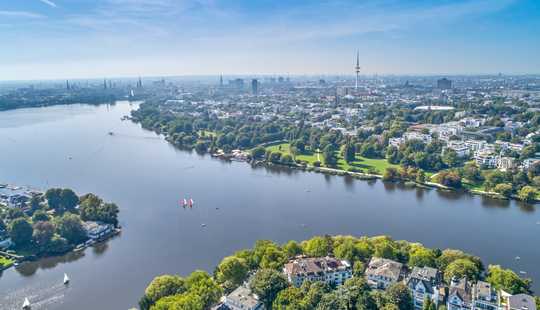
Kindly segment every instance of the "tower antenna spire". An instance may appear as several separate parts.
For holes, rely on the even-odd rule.
[[[356,77],[355,90],[359,89],[358,88],[359,82],[359,78],[360,68],[361,70],[359,63],[359,51],[357,51],[356,64],[355,69]]]

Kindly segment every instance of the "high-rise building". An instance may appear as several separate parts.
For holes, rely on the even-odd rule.
[[[358,89],[359,83],[359,75],[360,71],[359,60],[359,51],[357,51],[356,65],[355,68],[356,78],[355,89]]]
[[[253,95],[257,95],[258,93],[258,80],[256,79],[252,79],[251,86]]]
[[[437,88],[443,90],[448,90],[452,88],[452,81],[446,78],[442,78],[442,79],[437,80]]]
[[[71,88],[69,81],[70,80],[66,80],[66,89],[68,90],[72,89]]]
[[[220,87],[223,87],[223,75],[220,75],[219,84]]]
[[[244,80],[239,78],[232,80],[229,81],[229,85],[230,85],[235,88],[239,90],[244,89]]]

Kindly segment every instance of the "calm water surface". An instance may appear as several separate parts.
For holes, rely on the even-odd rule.
[[[149,281],[157,275],[168,273],[186,275],[197,268],[211,272],[221,258],[243,248],[249,247],[258,239],[271,239],[281,243],[291,239],[303,240],[317,234],[390,235],[395,238],[421,242],[430,247],[459,248],[483,258],[486,263],[496,263],[524,272],[535,280],[535,289],[540,291],[540,212],[534,207],[513,202],[495,201],[475,196],[429,190],[409,189],[394,185],[278,169],[253,168],[244,163],[229,163],[175,149],[158,136],[120,118],[136,106],[120,103],[114,106],[93,106],[79,105],[17,110],[0,113],[0,181],[43,189],[55,186],[74,188],[79,194],[91,192],[120,205],[123,233],[107,243],[88,249],[83,253],[47,259],[6,270],[0,278],[0,309],[19,309],[25,296],[35,303],[33,309],[126,309],[135,306]],[[177,202],[184,197],[193,197],[196,207],[191,210],[180,209]],[[70,275],[72,282],[66,289],[61,283],[64,271]]]

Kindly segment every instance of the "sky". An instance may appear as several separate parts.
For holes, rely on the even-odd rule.
[[[248,75],[265,74],[320,75],[353,74],[355,59],[358,50],[363,74],[408,74],[431,75],[480,74],[540,74],[540,0],[534,0],[295,0],[0,0],[0,80],[12,80],[189,75]]]

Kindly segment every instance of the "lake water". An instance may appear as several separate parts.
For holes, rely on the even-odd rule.
[[[158,136],[129,121],[120,121],[135,105],[120,103],[113,106],[97,106],[78,105],[16,110],[0,112],[0,182],[45,189],[51,187],[71,187],[81,194],[92,192],[119,205],[122,234],[106,243],[80,253],[28,263],[5,271],[0,278],[0,309],[19,309],[25,296],[34,303],[33,309],[127,309],[136,305],[146,286],[155,276],[167,273],[186,275],[197,268],[212,271],[222,258],[242,248],[251,247],[257,239],[271,239],[281,243],[290,239],[303,240],[319,234],[390,235],[395,238],[421,242],[429,247],[458,248],[482,257],[485,263],[496,263],[524,272],[535,281],[535,290],[540,290],[540,224],[540,212],[532,206],[462,194],[405,188],[379,181],[369,182],[283,169],[253,168],[246,163],[226,162],[175,149]],[[191,210],[180,209],[177,202],[185,197],[193,197],[196,206]],[[72,281],[68,287],[61,285],[64,272],[68,273]]]

